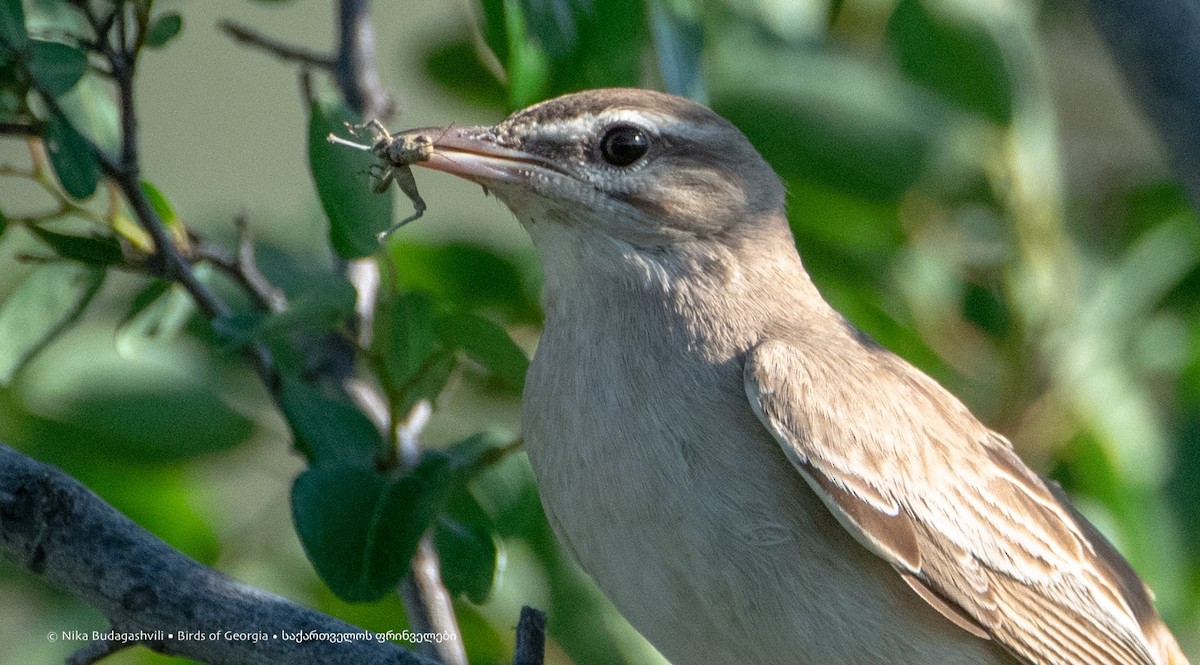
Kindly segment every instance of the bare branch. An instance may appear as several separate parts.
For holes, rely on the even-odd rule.
[[[405,604],[411,628],[416,632],[438,633],[449,638],[439,641],[422,643],[422,653],[435,657],[446,665],[467,665],[467,659],[450,594],[442,580],[440,561],[430,533],[421,538],[411,564],[410,574],[401,584],[399,592]],[[420,437],[432,414],[432,405],[426,400],[419,400],[404,420],[397,424],[396,433],[398,459],[406,466],[412,466],[420,460],[422,448]]]
[[[351,625],[237,581],[207,568],[172,548],[129,520],[66,474],[0,444],[0,558],[31,571],[95,607],[107,618],[115,634],[135,639],[116,639],[121,645],[131,640],[160,652],[214,664],[288,664],[293,665],[385,663],[408,665],[433,665],[437,664]],[[258,640],[225,638],[226,633],[258,634]],[[216,635],[216,639],[187,639],[188,632]]]
[[[34,122],[0,122],[0,135],[10,135],[32,137],[41,135],[42,127],[40,123]]]
[[[384,89],[377,68],[375,48],[375,34],[369,10],[369,0],[338,0],[338,22],[339,40],[334,67],[335,78],[349,106],[360,112],[363,118],[373,118],[388,119],[394,112],[394,104]]]
[[[238,248],[235,254],[223,248],[207,242],[201,238],[196,238],[194,244],[195,257],[209,263],[232,278],[247,292],[257,305],[267,311],[275,313],[284,311],[288,304],[286,295],[269,281],[258,268],[255,249],[246,218],[240,214],[235,220],[238,232]]]
[[[222,20],[218,22],[217,27],[238,43],[264,51],[284,61],[297,63],[309,68],[314,68],[332,71],[335,65],[335,61],[332,57],[305,48],[292,45],[259,33],[253,29],[230,20]]]

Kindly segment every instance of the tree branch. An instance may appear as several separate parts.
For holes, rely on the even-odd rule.
[[[335,65],[334,59],[329,56],[305,48],[292,45],[262,34],[253,29],[230,20],[218,20],[217,27],[237,42],[266,52],[282,60],[299,64],[308,67],[332,71]]]
[[[334,76],[349,106],[361,112],[363,118],[388,119],[394,111],[394,105],[384,89],[377,69],[375,49],[375,34],[369,10],[369,0],[338,0],[338,23],[339,41],[335,59]]]
[[[1196,74],[1200,69],[1200,6],[1190,0],[1089,0],[1088,4],[1093,22],[1108,44],[1110,53],[1123,72],[1138,104],[1156,127],[1176,176],[1182,181],[1193,208],[1200,212],[1200,78]]]
[[[516,644],[513,665],[542,665],[544,658],[546,623],[545,613],[528,606],[524,606],[521,611],[519,622],[516,631]]]
[[[467,665],[467,659],[451,597],[442,580],[440,559],[430,533],[426,533],[422,538],[412,560],[410,572],[398,590],[404,602],[413,629],[418,632],[435,632],[453,637],[438,643],[432,643],[427,654],[435,657],[446,665]],[[423,446],[420,437],[432,414],[432,406],[427,400],[421,400],[412,409],[406,419],[397,425],[395,430],[399,460],[406,466],[415,465],[421,458]]]
[[[30,137],[41,136],[42,128],[41,123],[33,122],[0,122],[0,135],[10,135]]]
[[[66,590],[98,609],[107,619],[118,638],[106,642],[135,641],[158,652],[215,664],[284,664],[295,665],[384,663],[419,665],[437,664],[354,626],[237,581],[209,569],[173,549],[128,519],[62,471],[31,459],[0,444],[0,557],[45,578],[49,583]],[[80,652],[91,655],[96,649],[91,643]],[[187,639],[187,634],[197,635],[197,631],[208,639]],[[225,636],[226,632],[248,635],[241,639]]]

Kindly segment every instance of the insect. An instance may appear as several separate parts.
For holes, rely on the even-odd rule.
[[[371,173],[374,183],[371,189],[378,194],[385,193],[394,181],[413,204],[414,214],[392,225],[378,236],[381,241],[404,225],[421,217],[427,206],[420,195],[410,165],[428,159],[433,151],[433,140],[423,135],[406,135],[394,136],[375,118],[362,125],[346,125],[351,135],[357,135],[358,130],[367,129],[375,142],[370,146],[361,145],[330,134],[327,138],[329,142],[369,151],[381,160],[372,166]]]

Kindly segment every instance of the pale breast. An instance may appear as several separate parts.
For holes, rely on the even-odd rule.
[[[588,326],[562,320],[565,311],[551,312],[527,382],[523,413],[526,444],[548,516],[557,534],[615,605],[674,665],[779,665],[801,663],[1000,663],[995,646],[961,632],[924,605],[889,566],[852,540],[803,482],[751,410],[742,389],[742,353],[706,347],[673,313],[629,301],[574,303],[569,318],[588,316]]]

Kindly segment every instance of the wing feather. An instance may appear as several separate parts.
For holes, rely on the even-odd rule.
[[[1065,502],[1057,490],[1022,464],[1006,439],[984,427],[964,406],[937,383],[886,350],[864,344],[837,358],[830,357],[831,345],[811,349],[805,340],[768,340],[749,352],[745,367],[746,390],[753,409],[812,488],[858,541],[892,564],[925,601],[966,630],[991,637],[1028,664],[1044,665],[1187,665],[1153,608],[1146,588],[1115,550]]]

